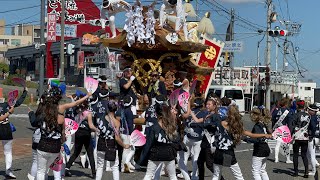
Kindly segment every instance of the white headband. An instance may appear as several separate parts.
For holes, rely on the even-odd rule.
[[[132,101],[133,103],[133,99],[134,98],[130,97],[130,102],[128,103],[124,103],[124,107],[125,105],[126,107],[131,105]]]
[[[175,86],[182,86],[183,84],[184,83],[180,82],[176,84],[174,83],[172,84]]]
[[[309,110],[317,112],[319,111],[318,107],[317,109],[315,109],[308,107]]]
[[[103,80],[100,78],[96,79],[100,82],[107,82],[107,80]]]

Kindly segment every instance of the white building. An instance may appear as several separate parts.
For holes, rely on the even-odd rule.
[[[312,103],[314,103],[314,90],[316,87],[316,83],[314,82],[303,82],[299,81],[298,84],[298,93],[297,95],[299,99],[304,100],[307,102]]]

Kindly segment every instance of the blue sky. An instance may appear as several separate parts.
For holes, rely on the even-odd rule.
[[[301,69],[305,69],[308,71],[303,73],[306,79],[312,79],[320,85],[319,72],[320,62],[316,61],[320,58],[320,37],[317,32],[319,32],[320,26],[318,22],[318,17],[320,17],[320,13],[319,9],[320,5],[320,0],[309,0],[305,1],[299,0],[273,0],[274,7],[274,11],[278,13],[278,20],[288,20],[298,22],[302,24],[301,33],[297,36],[289,37],[289,40],[293,42],[293,47],[299,47],[298,56],[299,61],[302,66]],[[263,35],[254,34],[255,29],[236,18],[235,33],[235,40],[242,41],[245,45],[244,51],[235,54],[235,66],[250,65],[256,65],[257,51],[257,42],[261,40]],[[5,19],[7,24],[26,22],[30,22],[39,23],[40,15],[40,7],[4,13],[3,11],[40,5],[40,0],[0,0],[1,5],[0,10],[0,19]],[[266,6],[264,0],[216,0],[219,4],[228,9],[234,8],[237,15],[259,25],[266,26]],[[211,11],[211,18],[216,30],[215,38],[224,40],[225,35],[218,35],[225,33],[229,22],[229,15],[222,11],[212,4],[212,0],[197,0],[199,9],[198,16],[202,18],[206,11]],[[271,57],[272,69],[275,70],[275,41],[272,39],[272,53]],[[261,44],[260,50],[261,62],[264,63],[265,45],[266,37]],[[291,53],[288,58],[289,62],[289,69],[292,70],[296,65],[293,59],[293,54]],[[116,16],[118,26],[123,26],[123,13]],[[279,63],[278,68],[282,69],[282,53],[279,52]],[[280,23],[276,22],[271,27],[279,26],[283,28]],[[281,46],[279,51],[283,50],[283,42],[281,39],[279,43]],[[143,4],[150,4],[150,2],[143,2]],[[159,5],[163,2],[158,0]],[[11,33],[8,27],[7,32]],[[101,1],[94,0],[96,3]],[[195,5],[196,0],[192,2]],[[133,2],[131,0],[127,2]]]

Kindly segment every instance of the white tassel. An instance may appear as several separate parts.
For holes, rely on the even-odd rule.
[[[214,34],[215,30],[215,29],[212,22],[209,18],[210,18],[210,14],[211,13],[207,12],[204,17],[203,17],[199,23],[198,27],[198,31],[203,34],[207,33],[208,34]]]
[[[190,17],[196,17],[196,14],[193,6],[190,2],[189,0],[186,0],[186,3],[182,6],[184,6],[185,13]]]

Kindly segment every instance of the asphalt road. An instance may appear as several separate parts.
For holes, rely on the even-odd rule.
[[[26,114],[28,111],[26,107],[20,107],[15,110],[15,115],[11,115],[11,121],[15,126],[17,130],[14,134],[13,161],[13,166],[14,173],[17,177],[17,179],[23,180],[27,179],[27,175],[30,170],[32,161],[31,156],[31,139],[33,130],[30,125]],[[285,180],[302,179],[303,171],[303,166],[301,158],[299,161],[300,177],[292,178],[293,164],[285,164],[285,158],[281,155],[279,155],[280,163],[274,163],[274,153],[272,153],[268,159],[267,164],[267,170],[270,180]],[[236,156],[241,168],[245,180],[253,179],[251,171],[252,151],[253,147],[251,144],[241,143],[236,149]],[[90,179],[89,176],[92,172],[88,169],[84,169],[80,166],[79,157],[73,167],[72,165],[71,171],[73,175],[72,177],[67,177],[64,179]],[[139,180],[143,179],[145,172],[145,167],[141,170],[130,174],[120,173],[120,180]],[[5,166],[2,146],[0,149],[0,179],[4,179],[5,171]],[[231,172],[227,167],[222,170],[223,175],[226,180],[230,180],[234,179]],[[251,130],[253,124],[246,114],[243,119],[246,129]],[[104,179],[108,179],[112,177],[111,172],[104,172]],[[208,169],[206,172],[206,179],[211,179],[211,174]],[[164,176],[160,179],[170,179]],[[49,180],[53,178],[50,173]],[[190,161],[189,163],[189,170],[191,170]],[[313,177],[309,177],[309,179],[317,179]]]

